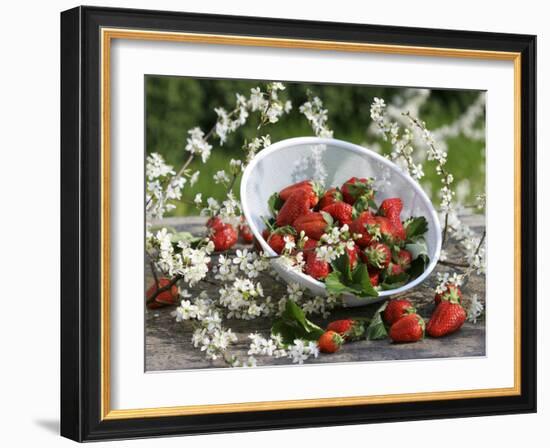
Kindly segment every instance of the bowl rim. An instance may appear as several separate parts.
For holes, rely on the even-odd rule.
[[[249,218],[251,214],[245,193],[247,185],[255,167],[260,161],[277,151],[291,146],[312,145],[320,145],[325,144],[339,147],[370,158],[374,158],[405,179],[426,204],[435,226],[436,241],[434,254],[422,275],[399,288],[391,290],[379,291],[379,295],[373,299],[386,297],[405,292],[421,284],[431,273],[439,260],[442,242],[441,226],[438,215],[431,201],[420,185],[407,173],[402,170],[393,162],[370,149],[353,143],[337,139],[309,136],[305,137],[295,137],[279,141],[261,150],[251,161],[244,170],[240,187],[241,205],[243,213],[249,224],[251,231],[263,249],[271,256],[277,255],[263,238],[253,221]],[[297,275],[307,283],[323,288],[326,292],[326,284],[300,272],[292,271]],[[351,295],[359,300],[363,298]]]

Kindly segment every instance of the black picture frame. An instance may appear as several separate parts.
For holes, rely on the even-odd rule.
[[[61,435],[79,441],[306,427],[536,412],[536,267],[536,36],[526,35],[291,20],[91,7],[78,7],[61,13],[61,344]],[[101,420],[101,263],[100,242],[101,226],[100,79],[100,31],[101,27],[140,29],[197,33],[382,44],[511,52],[521,53],[521,350],[520,358],[521,394],[513,396],[298,409]]]

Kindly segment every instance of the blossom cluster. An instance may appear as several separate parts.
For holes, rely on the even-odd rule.
[[[323,108],[323,103],[319,97],[314,97],[300,106],[299,111],[307,118],[316,136],[324,138],[333,138],[333,131],[329,129],[327,125],[328,117],[328,110]]]

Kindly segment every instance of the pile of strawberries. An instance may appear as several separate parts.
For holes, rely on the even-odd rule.
[[[209,238],[213,243],[216,251],[225,251],[231,249],[237,242],[240,236],[244,244],[248,244],[253,242],[253,235],[244,217],[241,217],[241,221],[238,226],[235,226],[230,223],[224,222],[220,217],[216,216],[209,219],[206,224],[209,231],[208,234]]]
[[[400,198],[389,198],[376,205],[372,179],[352,177],[339,188],[331,188],[324,191],[314,182],[307,180],[289,186],[270,197],[270,207],[274,215],[263,233],[264,238],[272,249],[278,254],[282,253],[285,247],[285,241],[297,242],[302,231],[308,238],[302,248],[297,244],[296,251],[303,251],[305,263],[304,272],[317,280],[325,280],[334,268],[329,263],[316,257],[315,249],[323,244],[320,238],[334,226],[341,227],[347,225],[350,233],[355,236],[355,246],[346,250],[352,271],[360,262],[367,265],[370,281],[374,288],[389,277],[394,277],[407,272],[413,260],[411,253],[405,249],[408,235],[404,224],[401,219],[403,203]]]
[[[430,337],[439,338],[455,332],[461,328],[466,319],[466,313],[462,305],[462,294],[458,286],[448,285],[444,292],[435,295],[435,309],[427,325],[408,299],[393,299],[387,302],[382,312],[382,319],[388,335],[392,342],[397,343],[417,342],[423,338],[426,332]],[[330,323],[318,341],[319,349],[325,353],[333,353],[339,350],[344,343],[364,338],[366,330],[363,322],[355,319],[342,319]]]

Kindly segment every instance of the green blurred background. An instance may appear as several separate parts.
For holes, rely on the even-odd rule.
[[[146,76],[146,153],[159,152],[177,171],[188,155],[185,149],[188,130],[198,125],[205,133],[214,125],[217,118],[213,108],[222,107],[229,111],[234,108],[236,92],[249,97],[251,87],[261,86],[265,90],[265,82],[236,80],[221,80],[158,76]],[[269,133],[273,142],[292,137],[314,135],[309,123],[299,111],[299,106],[308,100],[308,92],[320,98],[328,112],[328,127],[334,131],[334,138],[367,145],[377,142],[382,153],[389,153],[391,149],[389,144],[367,130],[371,122],[370,105],[374,97],[384,98],[386,103],[399,102],[406,95],[411,93],[411,89],[349,85],[310,84],[284,82],[286,89],[280,95],[282,100],[292,100],[293,110],[276,124],[268,125],[262,130],[262,134]],[[199,191],[204,198],[211,196],[219,200],[225,198],[224,186],[214,184],[212,177],[217,171],[223,169],[228,171],[229,159],[244,159],[246,153],[241,149],[245,139],[249,141],[257,135],[258,116],[252,113],[247,123],[229,136],[227,141],[222,147],[214,137],[208,141],[214,146],[210,158],[205,165],[196,157],[190,168],[200,170],[199,181],[193,187],[185,186],[184,199],[170,215],[197,215],[195,207],[188,204]],[[465,204],[473,204],[476,196],[485,191],[485,140],[472,140],[461,134],[446,140],[448,155],[447,169],[454,175],[459,197]],[[431,90],[430,96],[420,109],[419,116],[430,130],[455,122],[479,96],[478,91]],[[420,182],[436,204],[439,182],[432,162],[424,162],[425,177]],[[477,125],[483,127],[484,114]],[[238,181],[234,192],[239,191]]]

